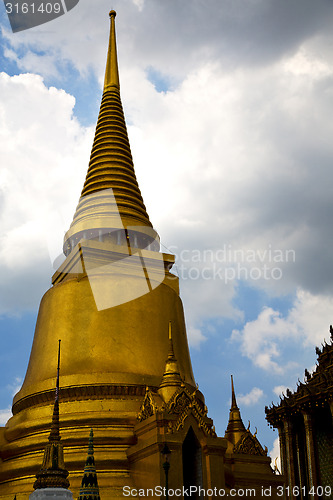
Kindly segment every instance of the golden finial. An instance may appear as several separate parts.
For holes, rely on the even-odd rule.
[[[233,375],[231,375],[231,405],[228,424],[225,436],[234,446],[240,439],[244,433],[245,429],[240,413],[240,411],[237,405],[235,392],[233,380]]]
[[[173,345],[172,336],[172,330],[171,321],[169,321],[168,331],[169,347],[168,355],[168,359],[175,359],[174,349]]]
[[[119,78],[117,56],[116,38],[115,27],[115,22],[116,12],[112,9],[109,14],[110,18],[110,31],[109,42],[106,67],[104,85],[104,91],[105,91],[111,88],[120,88],[119,82]]]
[[[169,345],[168,356],[166,362],[164,374],[160,385],[159,392],[162,397],[164,401],[168,401],[174,393],[177,387],[181,386],[183,382],[180,373],[179,367],[174,352],[172,337],[172,330],[171,321],[169,321],[168,330],[168,335]]]
[[[231,375],[231,383],[232,397],[232,401],[231,408],[238,408],[237,405],[235,393],[233,379],[233,375]]]

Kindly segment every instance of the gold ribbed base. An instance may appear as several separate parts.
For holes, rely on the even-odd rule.
[[[101,495],[102,499],[109,499],[121,495],[123,485],[132,485],[132,482],[126,450],[135,443],[133,428],[136,422],[136,416],[142,402],[145,387],[136,387],[137,396],[123,396],[127,390],[126,386],[111,388],[116,392],[124,394],[108,398],[103,394],[105,387],[101,391],[99,399],[97,395],[99,388],[95,387],[95,399],[83,399],[75,401],[63,401],[61,405],[61,438],[64,448],[64,455],[66,467],[69,472],[70,489],[74,494],[75,499],[78,495],[81,483],[86,456],[87,444],[90,428],[94,429],[95,440],[94,441],[95,459]],[[43,458],[43,450],[47,442],[49,431],[49,422],[53,404],[45,404],[24,410],[9,420],[5,435],[12,440],[2,447],[2,455],[4,459],[0,469],[0,492],[2,496],[10,495],[12,499],[15,494],[29,495],[33,490],[35,475],[40,469]],[[25,421],[25,425],[20,425],[21,421]]]

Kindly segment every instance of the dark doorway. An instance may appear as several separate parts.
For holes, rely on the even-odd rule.
[[[200,444],[194,433],[194,432],[191,426],[182,445],[183,476],[183,483],[185,489],[195,486],[197,487],[197,491],[192,493],[191,498],[199,498],[199,488],[203,487],[202,468],[202,452]]]

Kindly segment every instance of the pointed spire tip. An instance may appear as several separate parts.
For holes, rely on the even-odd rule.
[[[231,407],[233,408],[237,408],[237,404],[236,399],[235,392],[234,388],[233,375],[231,375],[231,388],[232,402]]]
[[[115,20],[116,12],[112,9],[109,14],[110,18],[110,27],[109,44],[107,57],[107,61],[105,74],[104,87],[104,91],[117,88],[119,91],[119,76],[118,72],[117,51],[116,43]]]

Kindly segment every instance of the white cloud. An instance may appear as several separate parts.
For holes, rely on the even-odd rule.
[[[140,12],[143,10],[144,4],[145,3],[144,0],[133,0],[134,5],[137,7]]]
[[[11,408],[9,407],[5,409],[0,409],[0,425],[3,426],[5,425],[9,418],[11,418],[12,415]]]
[[[294,306],[291,310],[287,320],[292,324],[297,325],[303,334],[305,343],[310,346],[320,345],[324,338],[329,339],[329,326],[333,321],[333,297],[317,294],[319,295],[314,295],[304,290],[298,290],[297,297]]]
[[[172,8],[167,4],[137,0],[114,0],[112,7],[118,10],[117,22],[117,32],[122,63],[138,63],[142,66],[151,66],[181,78],[202,60],[220,60],[230,68],[241,65],[248,66],[253,64],[257,67],[295,53],[300,45],[306,48],[306,42],[315,40],[321,51],[327,54],[330,45],[332,10],[327,2],[321,2],[320,8],[309,0],[300,0],[288,5],[270,1],[264,3],[252,1],[246,4],[241,0],[223,3],[219,0],[210,0],[209,4],[203,4],[202,0],[175,1]],[[89,0],[80,0],[79,4],[67,14],[45,25],[15,34],[10,33],[9,29],[4,33],[8,41],[28,66],[25,70],[39,72],[38,66],[45,61],[45,52],[51,55],[56,68],[62,60],[72,61],[81,73],[86,73],[91,66],[102,77],[105,54],[105,39],[109,27],[108,14],[110,6],[109,0],[100,0],[92,4]],[[40,62],[28,60],[23,56],[27,45],[39,54]]]
[[[11,77],[4,73],[0,73],[0,135],[2,139],[1,156],[0,194],[2,235],[0,251],[1,261],[0,267],[2,278],[0,288],[1,305],[0,314],[26,308],[36,307],[36,302],[40,299],[42,286],[46,287],[52,273],[52,268],[47,246],[56,228],[54,224],[50,226],[50,216],[55,212],[67,220],[57,237],[60,248],[64,230],[69,223],[78,199],[88,161],[91,142],[92,130],[81,127],[73,115],[74,98],[61,90],[46,87],[40,76],[28,74]],[[34,285],[30,286],[32,275]]]
[[[317,223],[329,212],[332,201],[329,188],[331,169],[322,166],[314,169],[312,158],[319,143],[325,145],[328,158],[333,157],[331,139],[333,131],[326,94],[319,91],[327,79],[327,70],[290,72],[293,61],[306,59],[309,68],[322,68],[320,56],[303,45],[300,52],[255,70],[250,67],[227,69],[216,59],[193,66],[173,92],[158,93],[148,81],[143,67],[125,62],[121,68],[123,101],[126,105],[132,149],[140,186],[152,220],[164,241],[177,244],[180,249],[211,249],[217,252],[226,244],[236,250],[265,252],[269,247],[282,252],[292,248],[296,256],[296,262],[241,262],[236,275],[253,286],[262,288],[271,294],[293,293],[296,286],[312,289],[313,297],[323,288],[331,286],[331,257],[326,227]],[[43,203],[47,221],[52,211],[62,205],[64,215],[69,219],[83,183],[91,142],[73,116],[74,99],[63,91],[46,87],[37,75],[22,75],[9,80],[4,112],[3,137],[9,138],[3,162],[15,162],[17,168],[5,169],[5,185],[14,189],[18,177],[25,181],[25,188],[15,194],[22,199],[25,213],[33,212],[29,219],[12,199],[5,201],[13,214],[11,241],[3,240],[6,257],[25,265],[19,240],[41,250],[38,231],[40,208]],[[216,271],[215,263],[224,274],[227,266],[213,261],[208,266],[215,279],[182,280],[181,287],[193,328],[197,328],[203,317],[231,317],[240,320],[242,313],[233,304],[236,283],[225,284]],[[104,70],[106,34],[94,40],[94,53],[98,54],[99,72]],[[271,343],[272,352],[263,353],[261,364],[268,365],[275,351]],[[69,16],[63,16],[63,34],[52,33],[51,38],[64,36]],[[275,279],[270,272],[275,266],[281,270],[282,279]],[[13,44],[27,43],[25,35],[20,35],[20,42],[10,38]],[[41,33],[31,32],[32,38],[40,41]],[[268,280],[263,274],[263,265],[268,265]],[[16,109],[20,109],[20,120],[13,119]],[[317,258],[317,247],[323,248],[321,259]],[[40,250],[35,255],[36,262],[42,259]],[[280,321],[272,317],[275,330]],[[59,188],[59,178],[68,181]],[[77,50],[71,42],[68,52]],[[202,271],[203,263],[194,266]],[[167,172],[167,181],[160,172]],[[20,220],[19,227],[15,227],[15,220]],[[81,17],[81,7],[75,13]],[[193,293],[200,288],[204,293]]]
[[[188,337],[189,343],[192,347],[197,348],[201,345],[201,343],[206,341],[208,337],[205,337],[200,329],[189,326],[187,333],[188,333]]]
[[[276,438],[274,441],[273,447],[271,451],[269,453],[270,458],[271,456],[272,461],[271,465],[274,470],[275,466],[281,474],[281,468],[280,451],[279,438]]]
[[[51,54],[42,56],[33,52],[32,50],[27,50],[25,54],[21,57],[18,57],[17,53],[13,50],[9,48],[5,48],[4,53],[5,57],[12,61],[16,63],[18,68],[24,72],[28,71],[32,71],[38,67],[40,72],[42,72],[44,76],[50,76],[59,78],[60,76],[59,72],[56,66],[55,61]]]
[[[20,390],[22,385],[23,379],[22,377],[15,377],[14,381],[11,383],[7,385],[7,389],[9,389],[11,393],[12,397],[13,396]]]
[[[237,402],[240,407],[245,406],[249,406],[256,405],[261,399],[264,395],[264,394],[263,390],[257,387],[255,387],[247,394],[243,395],[241,394],[237,395]]]
[[[288,387],[284,385],[280,385],[275,387],[274,386],[273,391],[276,395],[277,396],[281,396],[279,395],[285,394]]]
[[[301,46],[298,50],[296,54],[286,60],[285,67],[286,71],[298,76],[304,76],[310,78],[312,80],[319,78],[327,77],[331,75],[332,69],[330,63],[323,58],[312,52],[312,53],[305,47]]]
[[[13,381],[11,383],[7,384],[6,388],[9,392],[12,398],[20,389],[22,384],[23,378],[21,377],[15,377]],[[8,406],[8,407],[4,409],[0,409],[0,426],[4,426],[6,423],[12,416],[11,406]]]
[[[217,25],[217,18],[225,22],[237,14],[235,9],[220,11],[218,3],[212,2],[210,9],[217,15],[210,20],[212,27],[198,38],[195,27],[201,17],[194,4],[187,17],[189,38],[178,50],[165,43],[166,15],[174,21],[174,36],[179,42],[183,35],[177,28],[182,15],[130,0],[117,19],[117,28],[122,88],[137,176],[151,219],[165,242],[178,245],[179,249],[211,249],[217,252],[226,244],[237,250],[263,252],[270,248],[284,252],[291,249],[296,254],[296,261],[262,261],[233,263],[229,269],[251,286],[263,289],[273,296],[294,292],[296,287],[311,291],[313,298],[332,292],[333,270],[330,248],[332,242],[325,222],[332,208],[331,192],[333,147],[331,139],[333,131],[329,102],[333,84],[329,78],[333,60],[322,56],[325,37],[317,45],[305,34],[315,28],[307,24],[301,43],[279,57],[271,57],[254,67],[248,64],[230,66],[217,48],[231,42]],[[3,137],[16,139],[7,143],[9,158],[17,165],[3,174],[6,185],[15,186],[19,174],[26,182],[20,194],[27,213],[34,212],[28,221],[11,199],[5,201],[14,215],[10,241],[4,240],[5,253],[21,265],[26,265],[18,242],[30,240],[30,247],[41,249],[38,233],[40,206],[44,203],[47,222],[60,205],[67,220],[75,204],[84,179],[91,141],[85,141],[85,131],[73,117],[74,99],[63,91],[45,87],[39,76],[21,75],[14,88],[15,79],[10,80],[11,104],[4,113]],[[49,63],[53,57],[55,68],[70,61],[85,75],[92,68],[102,81],[108,32],[107,1],[92,9],[84,2],[48,26],[52,31],[45,37],[44,28],[12,35],[7,32],[8,56],[26,69],[52,74]],[[234,304],[236,282],[226,285],[218,272],[226,273],[226,265],[215,261],[208,266],[213,278],[183,279],[181,286],[190,325],[196,330],[204,317],[227,317],[241,320],[243,314]],[[147,79],[145,68],[155,64],[157,52],[168,70],[174,65],[178,81],[167,93],[158,93]],[[260,11],[260,4],[249,7],[250,18],[241,11],[236,16],[240,23],[254,23]],[[279,349],[270,342],[270,349],[261,354],[260,365],[269,365]],[[209,50],[210,57],[189,57],[188,50],[194,41],[201,51]],[[20,123],[9,127],[16,109],[20,109]],[[145,25],[154,14],[156,22],[152,35]],[[160,32],[155,45],[148,43],[156,28]],[[271,272],[276,266],[281,272],[281,279],[275,279]],[[69,175],[73,177],[60,189],[57,183]],[[273,313],[270,321],[276,330],[280,321]],[[75,13],[78,39],[73,33],[72,17]],[[281,13],[278,8],[273,23],[279,23]],[[35,262],[43,260],[40,249],[35,255]],[[268,279],[264,274],[263,265],[268,266]],[[194,266],[202,272],[204,262]],[[139,15],[141,23],[131,24]],[[322,248],[320,260],[316,250]],[[104,29],[99,23],[103,15]],[[15,220],[20,220],[19,227],[15,227]],[[34,50],[34,58],[27,57]]]
[[[299,288],[293,306],[284,318],[279,311],[265,307],[256,319],[245,324],[242,330],[233,330],[231,339],[240,343],[242,354],[252,360],[255,365],[265,370],[282,374],[294,364],[290,361],[285,362],[281,357],[282,348],[288,343],[314,346],[320,343],[325,336],[332,318],[333,298],[319,295],[315,296]]]
[[[315,293],[331,286],[331,256],[326,249],[327,230],[317,220],[324,220],[331,204],[327,181],[332,174],[327,162],[315,169],[313,163],[315,152],[321,144],[325,145],[328,157],[333,157],[333,150],[329,143],[333,132],[330,118],[324,110],[327,103],[318,90],[327,77],[290,75],[280,64],[253,72],[245,70],[225,73],[219,65],[207,64],[188,76],[175,91],[159,95],[137,72],[135,88],[125,84],[128,99],[127,108],[136,128],[132,138],[132,147],[144,197],[153,221],[163,237],[178,244],[181,249],[201,249],[208,248],[218,251],[226,244],[245,252],[250,249],[261,254],[269,249],[282,254],[282,261],[269,260],[240,263],[236,275],[248,282],[250,286],[259,287],[274,295],[292,293],[298,285]],[[215,290],[215,301],[229,302],[232,292],[225,301],[223,294],[216,293],[221,287],[221,279],[211,280],[210,286]],[[168,171],[168,190],[161,185],[160,171]],[[319,246],[324,249],[319,261],[316,250]],[[313,102],[321,109],[319,114],[314,113]],[[136,98],[138,91],[141,97],[139,104]],[[323,176],[318,181],[318,168]],[[125,78],[129,83],[134,78]]]

